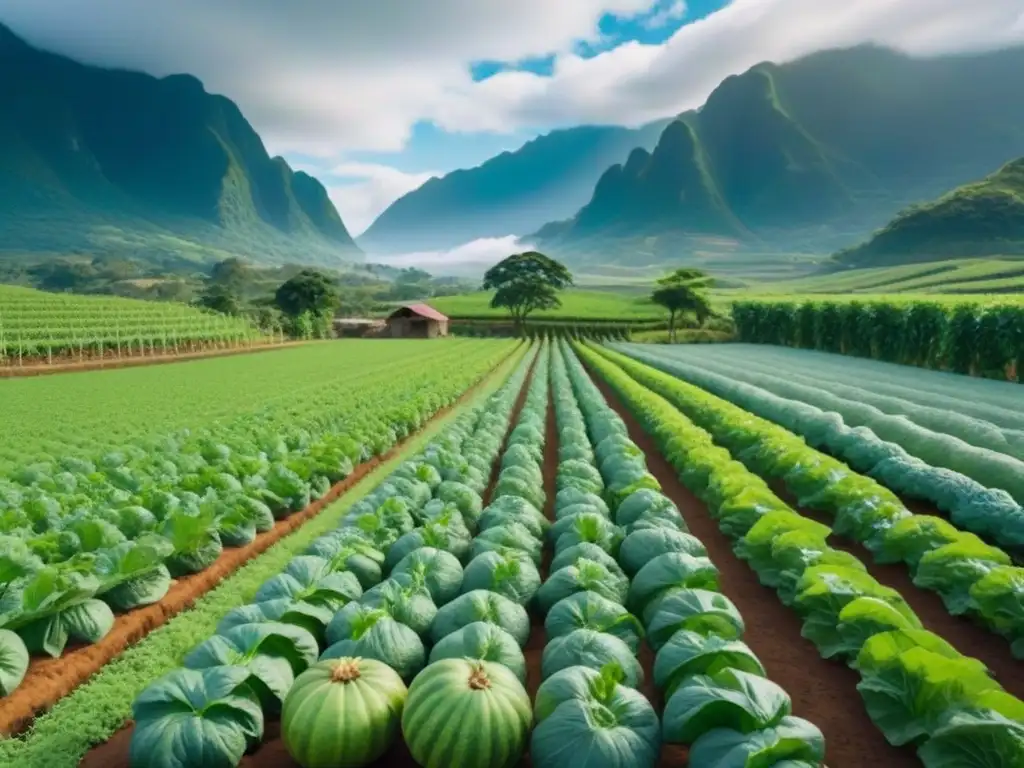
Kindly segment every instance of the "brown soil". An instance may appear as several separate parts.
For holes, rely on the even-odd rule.
[[[840,663],[822,659],[813,644],[801,637],[800,617],[782,603],[774,591],[760,584],[755,573],[734,555],[730,542],[707,512],[705,505],[679,482],[675,471],[637,421],[600,377],[594,376],[595,381],[610,404],[621,415],[628,427],[630,437],[646,454],[649,469],[662,485],[662,491],[678,506],[692,533],[705,544],[709,556],[719,570],[722,592],[734,602],[744,618],[747,628],[744,640],[764,664],[769,678],[783,687],[792,698],[793,714],[813,722],[824,734],[827,746],[827,762],[830,768],[900,768],[920,765],[912,749],[892,747],[868,717],[856,688],[860,676]]]
[[[98,354],[85,353],[84,359],[77,355],[52,358],[50,363],[46,357],[24,358],[20,365],[11,357],[0,363],[0,378],[13,378],[85,371],[113,369],[176,362],[266,351],[297,346],[308,343],[303,341],[277,343],[272,342],[249,344],[228,348],[211,344],[194,351],[182,351],[178,353],[164,353],[152,355],[118,355],[110,349]]]
[[[1024,665],[1012,657],[1007,641],[964,617],[951,616],[938,594],[917,587],[913,582],[907,566],[902,563],[879,565],[868,550],[859,543],[833,535],[827,540],[831,547],[854,555],[864,563],[868,571],[878,582],[899,592],[921,620],[925,628],[942,637],[965,655],[972,656],[986,664],[997,681],[1014,696],[1024,699]],[[797,506],[795,498],[782,485],[775,483],[773,488],[780,497],[803,515],[829,526],[830,518],[822,513]]]
[[[277,521],[273,529],[260,535],[246,547],[228,549],[209,567],[201,572],[174,581],[167,595],[159,602],[117,616],[112,630],[98,643],[70,648],[59,658],[33,658],[23,683],[10,695],[0,699],[0,735],[18,734],[27,728],[34,717],[70,693],[128,647],[144,638],[147,634],[190,606],[199,598],[240,567],[301,526],[353,487],[377,467],[399,453],[415,435],[411,435],[382,454],[358,465],[346,479],[334,485],[325,496],[283,520]],[[441,418],[474,394],[502,364],[504,360],[463,393],[455,403],[437,412],[427,424]]]

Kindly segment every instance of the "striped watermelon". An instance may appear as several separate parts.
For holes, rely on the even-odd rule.
[[[427,666],[413,681],[402,720],[403,735],[412,756],[423,768],[509,768],[518,764],[525,751],[532,720],[531,702],[525,689],[512,671],[498,663],[461,658],[440,660]]]
[[[376,660],[348,657],[318,662],[297,677],[283,704],[281,733],[287,752],[304,768],[357,768],[368,765],[385,753],[398,736],[401,715],[408,691],[398,674],[388,666]]]

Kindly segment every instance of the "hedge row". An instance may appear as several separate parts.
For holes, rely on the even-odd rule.
[[[813,349],[997,379],[1021,381],[1024,362],[1024,307],[1007,305],[983,305],[968,303],[948,305],[930,301],[853,301],[846,302],[799,300],[782,301],[738,301],[733,304],[732,313],[739,341]]]

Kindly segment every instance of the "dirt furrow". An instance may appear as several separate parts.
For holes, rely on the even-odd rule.
[[[56,358],[54,362],[45,362],[44,358],[32,358],[27,364],[19,365],[12,363],[0,364],[0,378],[16,378],[98,370],[104,370],[179,362],[269,351],[299,346],[310,343],[305,341],[257,343],[251,346],[247,344],[228,348],[212,348],[187,352],[115,357],[93,357],[83,360]]]
[[[705,544],[709,556],[719,570],[722,592],[735,603],[746,623],[745,641],[764,664],[769,678],[783,687],[793,699],[793,714],[813,722],[824,734],[827,745],[826,761],[830,768],[909,768],[920,764],[911,748],[898,748],[890,745],[868,717],[856,688],[860,676],[843,664],[822,659],[813,644],[801,636],[801,622],[796,613],[782,603],[774,591],[760,584],[754,572],[734,555],[731,543],[708,513],[705,505],[680,482],[675,471],[629,410],[599,376],[592,377],[609,403],[625,421],[631,438],[645,453],[649,469],[662,485],[662,492],[677,505],[692,533]]]

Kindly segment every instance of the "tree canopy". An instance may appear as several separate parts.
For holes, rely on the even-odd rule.
[[[338,290],[330,277],[316,270],[304,269],[282,284],[275,293],[275,302],[282,312],[292,317],[297,317],[305,312],[316,314],[333,313],[339,302]]]
[[[669,312],[669,337],[673,342],[676,337],[676,320],[678,314],[690,312],[694,314],[698,325],[702,326],[708,317],[714,315],[707,292],[712,280],[704,271],[692,268],[680,268],[658,280],[650,298],[653,302],[666,308]]]
[[[558,308],[561,304],[557,292],[573,285],[572,275],[563,264],[539,252],[531,251],[512,255],[490,268],[484,275],[483,290],[495,290],[490,306],[508,309],[518,327],[526,318],[534,310]]]

